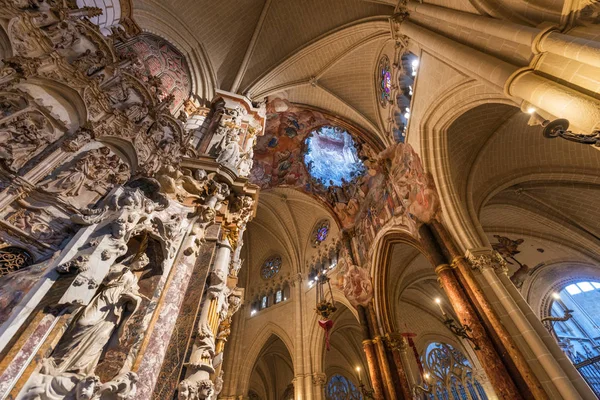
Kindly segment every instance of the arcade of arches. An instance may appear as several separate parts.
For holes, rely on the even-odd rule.
[[[599,0],[0,0],[0,399],[31,400],[347,400],[378,399],[387,400],[571,400],[600,398],[600,178],[600,4]]]

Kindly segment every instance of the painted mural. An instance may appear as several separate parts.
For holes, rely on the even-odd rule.
[[[250,176],[250,181],[265,189],[276,187],[292,187],[315,196],[334,211],[343,229],[355,228],[356,236],[355,245],[362,266],[368,261],[368,252],[379,231],[390,223],[403,227],[417,237],[418,222],[429,222],[439,210],[439,201],[430,175],[425,173],[420,158],[409,144],[397,143],[378,154],[357,135],[353,135],[357,155],[364,164],[364,173],[341,186],[324,186],[319,180],[312,178],[305,165],[304,159],[307,149],[306,140],[313,130],[323,126],[335,125],[335,121],[323,113],[295,106],[283,99],[274,99],[267,104],[267,122],[264,136],[258,138],[255,150],[254,166]]]

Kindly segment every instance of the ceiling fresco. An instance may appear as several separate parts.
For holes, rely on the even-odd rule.
[[[356,155],[364,165],[364,171],[350,181],[339,186],[335,185],[325,186],[322,181],[312,177],[306,167],[305,158],[307,151],[306,138],[318,127],[337,125],[335,119],[321,112],[293,105],[283,99],[275,99],[267,104],[267,122],[264,136],[258,138],[250,180],[265,190],[277,187],[290,187],[312,195],[328,207],[337,218],[342,229],[356,228],[358,253],[362,265],[368,258],[367,254],[378,232],[390,222],[403,227],[417,237],[418,221],[425,222],[431,220],[439,209],[439,204],[431,176],[425,173],[420,159],[410,145],[399,143],[378,154],[355,132],[348,130],[356,146]]]

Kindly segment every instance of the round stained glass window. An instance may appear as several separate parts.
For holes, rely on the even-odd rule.
[[[280,271],[282,260],[280,256],[273,256],[266,260],[263,265],[261,269],[261,275],[263,279],[269,279],[276,275]]]
[[[329,231],[330,225],[328,220],[321,220],[315,227],[312,234],[313,238],[313,245],[314,247],[318,246],[321,242],[325,241],[328,235]]]

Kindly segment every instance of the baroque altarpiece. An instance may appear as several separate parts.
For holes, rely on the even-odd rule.
[[[0,202],[1,223],[0,238],[1,287],[0,340],[4,366],[0,382],[0,396],[18,399],[167,399],[177,394],[185,399],[216,398],[222,385],[222,358],[232,316],[240,307],[245,293],[237,285],[243,231],[255,212],[258,188],[248,182],[254,142],[264,129],[264,112],[241,96],[219,92],[209,105],[182,98],[181,89],[167,91],[161,77],[149,72],[135,50],[140,31],[134,24],[125,24],[105,36],[91,20],[102,10],[55,1],[2,1],[0,17],[6,21],[13,56],[5,58],[0,73]]]

